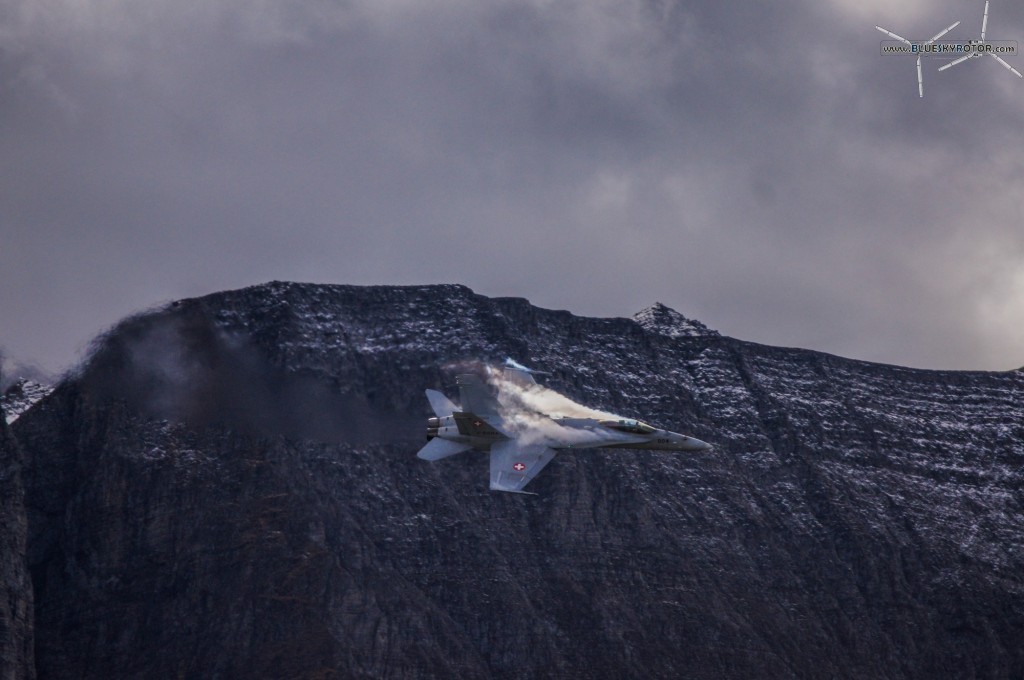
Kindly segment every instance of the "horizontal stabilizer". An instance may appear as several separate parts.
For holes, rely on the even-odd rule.
[[[426,443],[428,444],[415,456],[426,461],[438,461],[443,458],[460,454],[473,448],[473,444],[450,441],[439,437],[435,437]]]
[[[433,411],[438,418],[442,418],[449,415],[459,410],[457,406],[442,393],[428,388],[425,393]]]
[[[417,457],[429,461],[434,461],[463,452],[472,448],[470,444],[459,443],[439,438],[434,438],[418,452]]]

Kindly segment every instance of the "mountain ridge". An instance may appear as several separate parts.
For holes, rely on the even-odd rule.
[[[274,283],[180,301],[121,323],[99,341],[87,365],[13,423],[23,460],[28,563],[35,600],[35,667],[41,676],[342,677],[823,677],[1020,676],[1024,671],[1024,544],[1020,541],[1024,378],[1019,372],[955,372],[894,367],[801,350],[764,346],[710,333],[671,335],[627,318],[595,319],[534,307],[521,298],[486,298],[463,286],[356,287]],[[486,456],[466,454],[432,464],[415,459],[428,409],[422,389],[449,389],[466,361],[501,360],[508,355],[550,373],[544,383],[582,403],[685,431],[716,445],[710,454],[679,456],[626,451],[560,454],[531,486],[538,497],[503,498],[487,491]]]

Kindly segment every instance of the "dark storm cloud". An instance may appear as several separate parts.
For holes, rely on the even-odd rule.
[[[1024,84],[990,60],[973,60],[941,74],[926,62],[924,101],[917,98],[913,58],[880,57],[876,23],[914,39],[928,37],[958,18],[964,23],[950,35],[967,39],[980,32],[981,2],[902,3],[786,2],[767,7],[661,2],[326,2],[146,2],[15,1],[2,25],[0,122],[1,340],[13,354],[57,368],[94,333],[128,312],[168,299],[277,278],[352,283],[464,282],[483,293],[524,296],[541,305],[597,315],[628,315],[657,298],[733,336],[892,362],[934,367],[1009,368],[1024,364],[1022,199],[1017,188]],[[1024,40],[1024,8],[994,2],[989,37]]]

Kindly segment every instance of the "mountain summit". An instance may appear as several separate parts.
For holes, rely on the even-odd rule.
[[[538,308],[519,298],[486,298],[462,286],[334,286],[278,282],[186,300],[124,321],[98,341],[89,362],[13,421],[10,438],[0,422],[5,560],[0,561],[9,608],[0,608],[0,646],[25,677],[344,678],[819,678],[1021,677],[1024,673],[1024,498],[1024,374],[914,370],[750,343],[722,336],[657,304],[634,319],[598,319]],[[579,403],[694,434],[715,449],[693,454],[598,450],[560,454],[531,485],[535,497],[488,492],[486,456],[460,456],[430,464],[416,458],[429,412],[423,389],[450,391],[461,372],[509,357],[547,373],[542,382]]]
[[[674,310],[659,302],[642,310],[633,316],[633,319],[647,330],[671,337],[719,336],[718,332],[710,329],[699,321],[691,320]]]

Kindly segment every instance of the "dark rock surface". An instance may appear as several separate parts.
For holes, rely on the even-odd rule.
[[[1019,678],[1024,676],[1024,374],[912,370],[736,341],[657,306],[639,319],[594,319],[534,308],[522,299],[488,299],[460,286],[362,288],[274,283],[176,303],[161,312],[127,320],[101,343],[90,365],[20,417],[13,426],[24,454],[29,561],[35,598],[35,662],[40,677],[325,678],[722,678]],[[717,446],[712,452],[685,455],[624,451],[563,452],[530,486],[536,497],[488,492],[486,455],[470,453],[430,464],[415,458],[427,412],[424,387],[452,393],[459,362],[507,357],[550,372],[543,382],[582,403],[692,434]]]
[[[0,680],[18,680],[35,678],[35,669],[33,658],[33,613],[32,590],[26,560],[27,517],[25,511],[21,453],[8,428],[3,408],[0,404]]]

